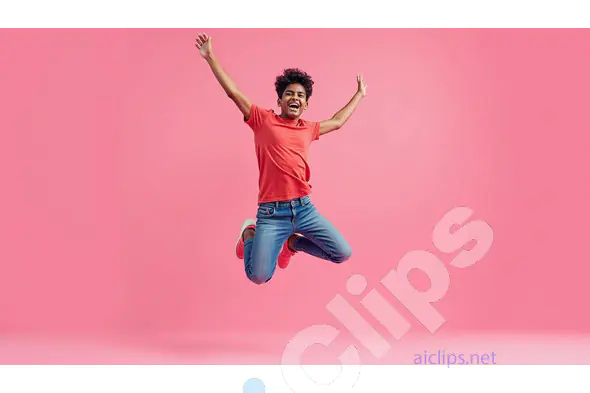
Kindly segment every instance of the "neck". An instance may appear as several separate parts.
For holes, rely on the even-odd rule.
[[[293,118],[288,116],[287,114],[283,113],[281,113],[280,117],[286,120],[293,121],[298,121],[300,117]]]

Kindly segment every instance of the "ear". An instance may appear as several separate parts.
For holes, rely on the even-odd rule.
[[[281,98],[277,99],[277,106],[280,107],[281,105],[281,99],[279,99]]]

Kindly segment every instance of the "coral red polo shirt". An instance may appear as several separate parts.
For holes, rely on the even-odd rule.
[[[309,182],[311,174],[310,167],[308,163],[308,153],[311,142],[319,139],[319,123],[306,121],[301,119],[297,120],[283,119],[272,110],[262,109],[252,104],[250,117],[246,122],[254,132],[255,147],[259,170],[259,188],[258,203],[285,201],[304,196],[309,194],[312,188]]]

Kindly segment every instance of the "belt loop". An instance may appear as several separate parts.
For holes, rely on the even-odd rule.
[[[279,207],[279,203],[277,200],[275,203],[275,207],[278,211]]]

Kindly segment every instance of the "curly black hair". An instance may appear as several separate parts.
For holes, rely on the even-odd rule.
[[[313,85],[314,83],[311,77],[305,72],[297,68],[288,68],[290,69],[285,69],[282,75],[277,76],[275,83],[276,91],[279,99],[282,98],[283,93],[290,84],[301,84],[304,88],[306,92],[306,100],[309,100],[313,92]]]

